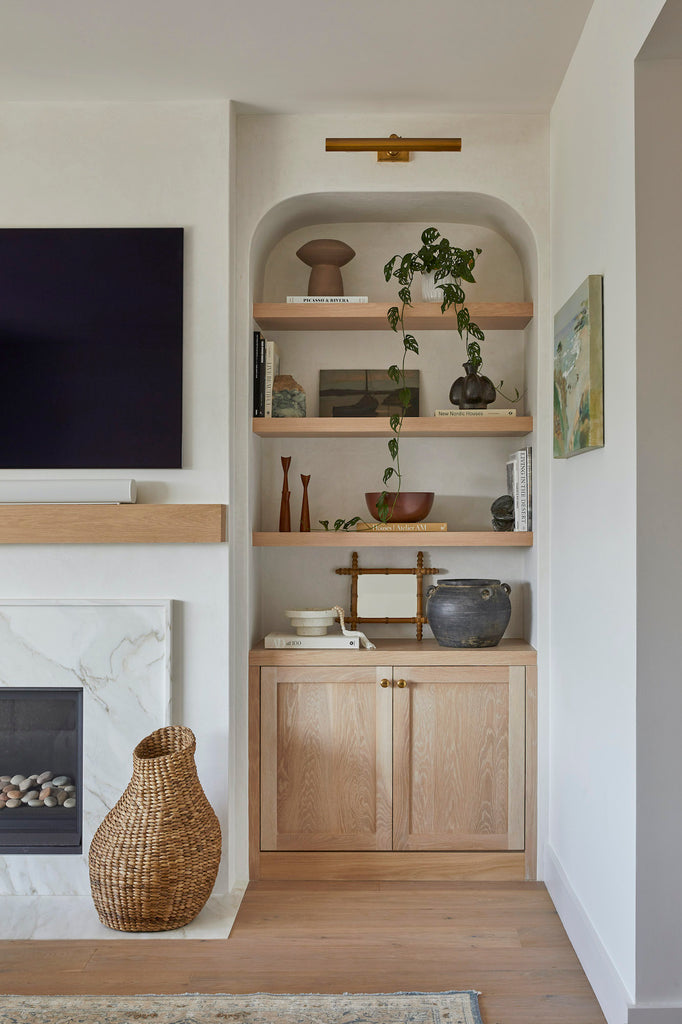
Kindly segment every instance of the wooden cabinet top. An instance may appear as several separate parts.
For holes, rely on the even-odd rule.
[[[322,666],[379,665],[454,666],[493,665],[535,665],[537,661],[536,650],[523,639],[503,639],[498,646],[490,648],[453,649],[440,646],[434,639],[428,639],[420,642],[412,638],[386,638],[376,640],[376,650],[320,649],[265,649],[262,642],[251,649],[249,661],[252,666],[291,666],[312,664]]]

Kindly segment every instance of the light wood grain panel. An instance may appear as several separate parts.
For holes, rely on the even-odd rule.
[[[382,668],[354,670],[346,669],[263,669],[261,681],[262,808],[261,845],[263,850],[346,850],[391,848],[391,724],[390,691],[379,687],[379,678],[391,669]]]
[[[260,870],[262,879],[383,880],[522,880],[524,876],[524,853],[510,852],[465,852],[311,852],[283,853],[261,852]]]
[[[525,700],[525,667],[510,667],[509,672],[509,733],[508,742],[509,758],[508,781],[508,837],[510,849],[524,849],[525,841],[525,721],[526,717]]]
[[[260,668],[251,666],[249,670],[249,719],[248,723],[249,737],[248,761],[249,767],[248,794],[249,847],[249,878],[255,881],[258,877],[260,842],[260,822],[261,816],[260,793]]]
[[[220,543],[226,540],[226,506],[218,504],[180,504],[70,505],[0,505],[0,544],[39,544],[160,543]]]
[[[265,418],[261,417],[252,419],[252,430],[256,435],[266,438],[319,438],[332,437],[355,438],[390,437],[394,435],[388,417],[351,417],[347,418],[321,417],[295,417]],[[533,418],[528,416],[501,417],[497,416],[478,416],[474,417],[407,417],[404,421],[401,432],[402,437],[474,437],[497,436],[516,437],[525,436],[533,431]]]
[[[375,640],[376,649],[372,650],[266,650],[261,643],[251,650],[249,658],[252,665],[276,665],[287,667],[313,665],[317,668],[324,666],[345,667],[374,666],[400,663],[416,666],[431,666],[435,668],[449,666],[505,666],[537,663],[537,653],[525,640],[514,638],[503,639],[497,647],[484,649],[458,649],[441,647],[433,638],[420,641],[412,638],[380,638]]]
[[[537,667],[529,664],[526,668],[526,727],[525,774],[526,778],[525,801],[525,835],[526,879],[533,880],[537,878]]]
[[[327,667],[318,665],[315,658],[317,651],[300,651],[306,658],[306,663],[294,666],[286,664],[279,666],[276,677],[279,684],[318,683],[340,684],[344,683],[357,684],[374,684],[377,680],[377,669],[371,666],[358,666],[352,665]],[[391,669],[384,666],[380,667],[390,674]],[[333,655],[341,652],[332,650]]]
[[[390,304],[380,303],[312,304],[273,303],[253,303],[253,317],[263,331],[391,330],[386,315]],[[533,315],[533,303],[517,302],[502,303],[468,303],[471,319],[484,330],[521,330],[527,326]],[[439,303],[415,303],[405,311],[405,326],[411,330],[457,330],[456,314],[451,310],[442,315]]]
[[[533,545],[533,532],[460,531],[432,532],[427,534],[406,532],[384,533],[369,531],[335,531],[313,530],[309,532],[291,532],[287,533],[254,531],[252,535],[252,545],[259,547],[312,547],[335,548],[393,547],[408,548],[458,547],[490,547],[527,548]]]
[[[278,834],[278,755],[279,751],[278,736],[278,670],[274,668],[262,668],[260,674],[260,778],[261,800],[260,844],[263,849],[276,849]]]
[[[521,841],[517,842],[518,822],[512,838],[508,816],[510,775],[510,702],[508,670],[501,679],[499,669],[493,671],[493,678],[485,682],[485,672],[475,671],[475,678],[466,682],[461,670],[455,670],[456,679],[447,681],[447,670],[395,666],[393,675],[407,679],[407,687],[394,693],[394,849],[413,850],[486,848],[491,849],[523,848],[523,804],[521,800]],[[518,768],[514,765],[514,777],[518,780]],[[519,761],[523,772],[523,749]],[[517,808],[517,793],[512,804]]]
[[[392,687],[381,687],[381,679],[391,679],[392,671],[388,665],[376,668],[375,679],[376,765],[376,850],[391,851],[393,843],[393,803],[392,784],[393,732]]]

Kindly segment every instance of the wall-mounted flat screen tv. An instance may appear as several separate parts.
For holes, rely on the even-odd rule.
[[[183,232],[182,228],[81,228],[35,229],[0,229],[0,467],[18,469],[180,468],[182,462]]]

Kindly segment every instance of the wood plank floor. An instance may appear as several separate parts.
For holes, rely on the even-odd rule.
[[[249,886],[229,940],[216,941],[150,940],[0,942],[0,992],[28,994],[206,992],[318,992],[474,989],[483,992],[480,1002],[484,1024],[604,1024],[604,1018],[542,883],[256,882]]]

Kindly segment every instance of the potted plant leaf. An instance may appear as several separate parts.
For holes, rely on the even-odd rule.
[[[405,330],[405,308],[412,305],[412,287],[415,274],[432,273],[435,288],[442,294],[441,313],[454,306],[457,319],[457,330],[465,345],[466,359],[464,366],[468,376],[454,382],[450,395],[451,402],[463,408],[484,408],[495,399],[496,389],[489,379],[477,373],[482,361],[479,343],[484,340],[484,333],[471,319],[465,303],[466,299],[463,283],[476,283],[473,273],[480,250],[462,249],[453,245],[434,227],[428,227],[421,234],[422,247],[417,251],[394,256],[384,266],[384,277],[388,283],[394,277],[399,285],[398,296],[401,305],[392,306],[386,314],[391,328],[402,336],[403,349],[401,362],[388,367],[388,375],[397,385],[401,412],[390,417],[390,425],[394,435],[389,439],[388,447],[392,462],[383,473],[384,486],[393,480],[398,484],[395,491],[383,491],[376,505],[380,519],[385,522],[389,520],[401,489],[402,479],[400,464],[400,436],[411,393],[406,384],[405,361],[408,352],[420,353],[417,339]]]

